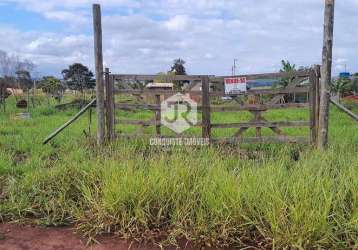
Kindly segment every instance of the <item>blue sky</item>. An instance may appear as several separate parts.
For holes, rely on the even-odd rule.
[[[53,21],[49,22],[47,20],[44,16],[38,14],[27,10],[16,7],[16,5],[12,4],[7,4],[5,5],[0,5],[0,22],[1,26],[15,27],[14,28],[24,32],[32,30],[40,31],[45,32],[50,32],[54,30],[60,30],[64,28],[64,24],[60,22]]]
[[[281,59],[287,59],[299,66],[308,66],[321,63],[324,0],[303,0],[299,1],[277,0],[105,0],[99,0],[103,10],[104,58],[106,66],[110,67],[112,72],[123,73],[156,73],[168,70],[173,59],[180,57],[187,61],[188,72],[192,74],[230,74],[233,59],[238,58],[238,73],[253,73],[278,71]],[[93,69],[92,0],[0,0],[0,50],[34,61],[40,74],[45,75],[50,74],[59,75],[61,69],[74,62],[81,62]],[[349,71],[358,73],[358,17],[358,0],[336,1],[336,14],[333,69],[335,73],[342,71],[346,64]]]

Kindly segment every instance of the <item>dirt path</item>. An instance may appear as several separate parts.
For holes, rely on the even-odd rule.
[[[80,237],[73,233],[72,229],[68,227],[60,228],[41,228],[28,225],[24,226],[12,224],[0,224],[0,250],[42,250],[61,250],[65,249],[78,250],[88,249],[99,250],[108,250],[106,249],[115,250],[113,249],[119,250],[130,249],[135,250],[158,249],[160,248],[153,246],[147,246],[135,244],[113,237],[105,237],[99,240],[102,243],[88,247],[82,242]]]

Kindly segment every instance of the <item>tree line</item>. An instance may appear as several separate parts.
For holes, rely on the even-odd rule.
[[[25,91],[35,88],[42,89],[43,92],[60,100],[65,90],[68,89],[78,91],[83,94],[85,90],[91,89],[95,89],[95,81],[93,72],[86,66],[80,63],[74,63],[61,71],[63,79],[53,76],[44,76],[39,79],[34,79],[33,74],[36,66],[31,60],[23,59],[16,55],[12,55],[0,50],[0,90],[7,88],[19,88]],[[334,79],[330,85],[332,93],[336,94],[340,97],[352,94],[357,96],[358,92],[358,72],[349,77],[339,77]],[[186,75],[187,73],[185,66],[185,62],[183,59],[179,58],[174,60],[172,65],[168,71],[163,73],[159,73],[156,82],[174,82],[174,88],[180,90],[186,82],[181,81],[173,81],[173,76],[178,75]],[[278,84],[279,87],[286,87],[294,82],[294,72],[308,69],[308,67],[298,67],[288,61],[281,60],[282,67],[280,72],[292,73],[292,77],[289,76],[280,80]],[[131,83],[131,88],[144,88],[146,83]]]
[[[31,60],[23,59],[16,55],[12,55],[0,50],[0,90],[3,91],[7,88],[12,88],[21,89],[25,91],[36,88],[42,89],[44,93],[51,95],[57,99],[61,99],[63,94],[66,89],[75,90],[82,93],[87,89],[93,89],[95,86],[94,74],[88,69],[88,67],[79,63],[75,63],[64,69],[61,72],[63,79],[53,76],[44,76],[39,79],[33,76],[35,71],[36,65]]]
[[[331,93],[337,95],[339,99],[340,98],[350,95],[358,95],[358,73],[356,73],[350,76],[340,76],[332,79],[332,81],[330,84],[330,89]],[[301,67],[297,68],[295,64],[292,64],[288,61],[282,60],[281,65],[282,63],[282,70],[281,68],[280,72],[290,73],[293,73],[298,71],[305,70],[309,69],[309,67]],[[294,78],[295,77],[286,77],[279,82],[279,86],[286,87],[293,82]]]

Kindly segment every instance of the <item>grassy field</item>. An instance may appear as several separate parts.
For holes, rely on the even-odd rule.
[[[14,100],[9,100],[7,114],[0,112],[0,218],[5,221],[29,221],[48,226],[73,224],[80,233],[91,239],[101,234],[110,232],[125,237],[160,241],[163,245],[176,242],[178,238],[186,238],[198,244],[221,247],[238,247],[253,246],[259,248],[332,248],[337,249],[358,248],[358,123],[332,107],[330,122],[330,146],[326,152],[320,152],[308,146],[288,145],[251,145],[216,147],[184,148],[178,147],[167,149],[149,146],[147,140],[126,141],[122,140],[101,149],[96,147],[93,138],[88,136],[89,119],[87,114],[45,147],[41,142],[48,134],[75,114],[76,110],[60,112],[51,107],[42,106],[31,110],[32,119],[24,121],[14,119]],[[265,116],[274,120],[308,120],[307,110],[299,110],[273,111]],[[213,121],[230,122],[247,120],[251,117],[245,113],[240,114],[213,114]],[[134,118],[151,118],[148,113],[134,114],[122,111],[119,116]],[[309,132],[304,129],[285,130],[288,134],[303,135]],[[215,136],[226,136],[233,134],[234,130],[213,131]],[[124,131],[133,131],[132,127],[120,128]],[[91,134],[96,130],[93,121]],[[193,129],[188,134],[199,132]],[[356,105],[354,111],[358,113]]]

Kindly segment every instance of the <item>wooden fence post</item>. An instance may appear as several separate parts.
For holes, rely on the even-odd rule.
[[[316,65],[315,70],[315,76],[316,92],[315,97],[316,95],[316,102],[315,100],[316,105],[315,110],[315,120],[316,142],[315,142],[317,147],[318,143],[318,139],[319,127],[320,107],[320,87],[321,69],[320,65]]]
[[[318,148],[322,149],[326,148],[328,141],[328,132],[329,114],[330,94],[329,89],[329,85],[331,81],[332,59],[333,38],[334,22],[334,14],[335,0],[325,0],[325,6],[324,29],[324,41],[322,57],[322,76],[320,96],[320,108],[319,123],[318,144]]]
[[[160,109],[161,103],[161,96],[159,95],[155,95],[156,101],[156,105],[160,107],[159,108],[155,113],[156,132],[157,136],[160,137],[161,135],[161,107]]]
[[[209,77],[205,76],[207,77],[202,77],[202,137],[205,138],[211,139],[211,116],[210,111],[211,113],[210,106],[210,94],[209,96],[210,88]]]
[[[105,71],[105,77],[106,97],[106,103],[105,101],[106,107],[106,118],[107,136],[106,136],[108,141],[112,141],[114,138],[115,115],[114,112],[114,88],[113,83],[110,78],[110,73],[108,68],[106,68]]]
[[[113,75],[110,75],[110,84],[112,91],[112,102],[113,108],[112,112],[113,116],[112,115],[113,119],[112,123],[113,125],[113,139],[116,138],[116,111],[115,96],[115,81]]]
[[[105,110],[104,99],[104,95],[103,72],[103,65],[102,42],[102,34],[101,13],[101,9],[99,4],[93,4],[93,16],[94,38],[94,52],[95,58],[96,80],[96,94],[97,104],[96,102],[97,110],[97,144],[101,146],[104,142],[105,132],[105,118],[104,114]]]
[[[310,73],[309,81],[311,86],[310,87],[309,97],[310,111],[310,140],[311,144],[316,146],[317,144],[317,130],[318,120],[316,116],[317,104],[317,92],[316,73],[315,69],[312,69]]]
[[[3,86],[2,87],[0,83],[1,98],[0,96],[1,100],[1,102],[4,114],[6,111],[6,97],[5,99],[6,91],[6,87],[5,85]]]

